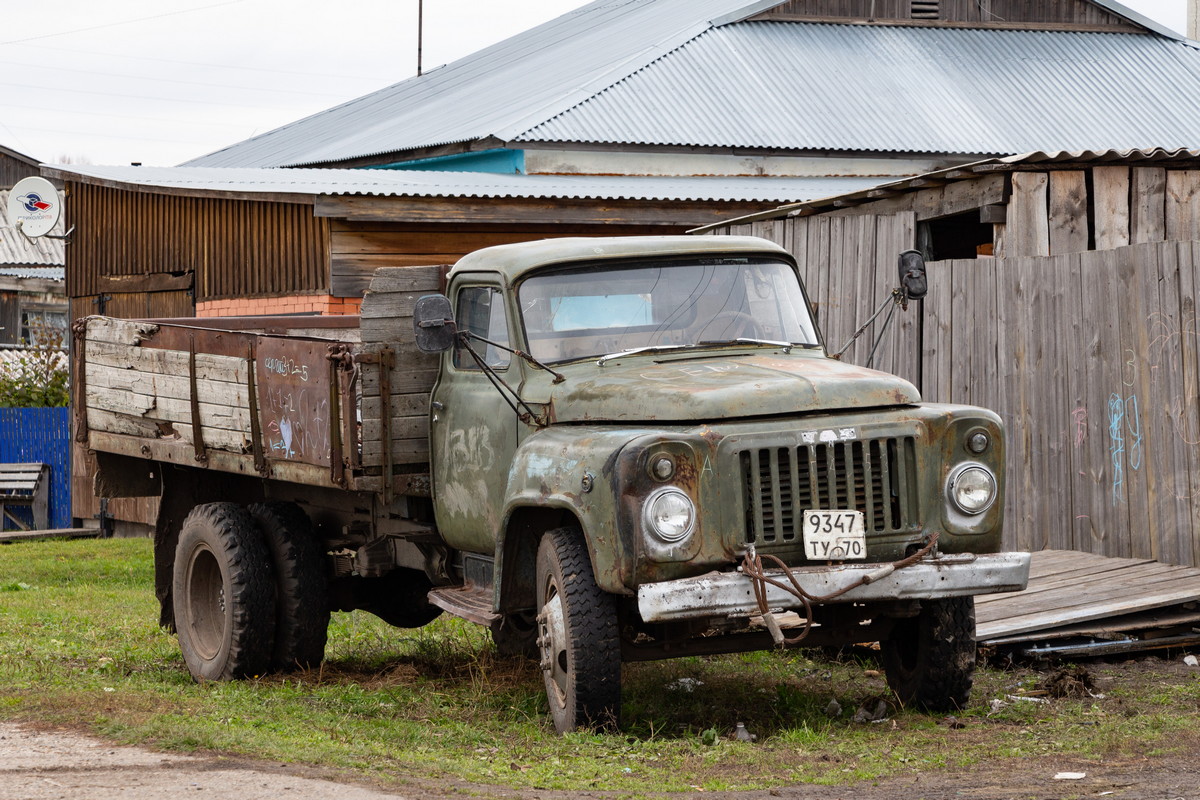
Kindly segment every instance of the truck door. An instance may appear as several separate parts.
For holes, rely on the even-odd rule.
[[[444,353],[441,377],[433,393],[430,431],[435,510],[440,532],[449,545],[458,549],[489,554],[495,550],[495,538],[500,527],[508,474],[517,442],[517,417],[467,350],[454,348]],[[465,274],[451,287],[450,296],[459,328],[506,345],[512,340],[504,293],[494,276]],[[475,341],[473,347],[502,379],[514,386],[520,382],[519,369],[510,352]]]

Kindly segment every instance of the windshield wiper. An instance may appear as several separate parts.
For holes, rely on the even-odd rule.
[[[709,346],[731,344],[753,344],[765,346],[785,348],[785,352],[789,352],[793,347],[805,345],[797,345],[796,343],[780,341],[741,337],[740,338],[729,340],[707,340],[697,343],[702,346]]]
[[[614,353],[607,354],[599,358],[596,362],[598,366],[602,366],[607,361],[629,355],[642,353],[663,352],[697,347],[696,344],[683,344],[656,345],[633,348]]]

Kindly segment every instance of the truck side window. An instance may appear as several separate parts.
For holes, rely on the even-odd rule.
[[[509,340],[504,298],[497,288],[483,286],[467,286],[459,291],[455,319],[460,330],[468,330],[477,335],[495,342],[508,346]],[[510,364],[510,352],[475,340],[472,345],[488,365],[497,369],[504,369]],[[462,349],[456,349],[454,356],[454,366],[461,369],[478,369],[474,359]]]

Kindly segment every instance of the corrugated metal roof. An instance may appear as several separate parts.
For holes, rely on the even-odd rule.
[[[515,138],[519,142],[600,141],[617,143],[822,150],[981,154],[1056,149],[1200,146],[1200,49],[1173,39],[1137,34],[762,22],[745,22],[711,30],[646,68],[573,108]]]
[[[88,165],[44,165],[45,173],[66,180],[82,179],[109,184],[189,190],[203,193],[321,195],[365,195],[410,197],[528,198],[622,200],[792,202],[862,189],[879,183],[885,178],[839,177],[742,178],[738,177],[661,177],[526,175],[485,173],[344,169],[310,169],[98,166]]]
[[[609,85],[706,29],[711,18],[763,5],[746,0],[599,0],[457,61],[315,115],[191,161],[184,166],[302,166],[491,137],[506,140]]]
[[[1187,169],[1200,168],[1200,149],[1180,149],[1146,148],[1072,151],[1032,152],[1001,158],[983,160],[885,183],[837,196],[829,196],[782,206],[768,211],[740,217],[694,229],[689,233],[701,233],[731,225],[794,216],[807,216],[831,209],[842,209],[907,192],[916,191],[950,182],[973,180],[995,172],[1009,172],[1024,169],[1036,169],[1038,165],[1051,164],[1064,169],[1108,164],[1135,165],[1152,163],[1156,165]]]
[[[780,3],[773,0],[600,0],[449,65],[189,162],[189,166],[306,166],[471,141],[492,144],[550,141],[693,145],[805,150],[953,153],[1009,153],[1032,149],[1196,144],[1178,136],[1196,128],[1200,53],[1173,33],[1111,0],[1092,1],[1162,35],[997,30],[739,21]],[[1175,121],[1153,112],[1166,99],[1185,111]]]
[[[65,267],[0,266],[0,276],[9,277],[39,279],[57,281],[65,281]]]
[[[29,265],[42,265],[46,266],[61,265],[65,264],[63,241],[43,237],[32,239],[22,235],[15,229],[8,216],[8,200],[10,191],[4,188],[0,193],[0,264]]]

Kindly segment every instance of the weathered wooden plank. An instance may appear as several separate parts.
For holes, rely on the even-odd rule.
[[[1160,523],[1158,516],[1150,513],[1152,477],[1148,468],[1146,406],[1149,396],[1149,370],[1144,360],[1148,346],[1145,329],[1146,303],[1139,273],[1141,266],[1139,259],[1156,251],[1154,247],[1128,247],[1118,251],[1118,283],[1122,298],[1120,320],[1121,352],[1127,355],[1126,365],[1131,373],[1121,393],[1110,399],[1110,429],[1114,448],[1124,460],[1123,482],[1130,523],[1130,553],[1136,556],[1158,558]]]
[[[426,414],[417,416],[394,416],[391,421],[391,437],[393,441],[427,437],[429,433],[429,418]],[[364,419],[362,423],[363,454],[378,452],[382,431],[380,420],[376,419]]]
[[[1187,419],[1184,400],[1186,379],[1183,361],[1183,324],[1181,290],[1181,267],[1178,247],[1174,244],[1152,247],[1158,258],[1148,258],[1140,272],[1147,299],[1147,316],[1144,323],[1147,340],[1146,362],[1150,379],[1150,393],[1147,403],[1150,440],[1149,460],[1156,470],[1151,483],[1152,507],[1160,514],[1160,559],[1173,564],[1191,564],[1192,547],[1191,498],[1188,449],[1194,449],[1178,434]],[[1157,262],[1158,270],[1152,268]]]
[[[1130,241],[1130,169],[1121,165],[1112,167],[1094,167],[1093,172],[1093,198],[1095,229],[1095,250],[1111,250],[1128,245]]]
[[[1056,254],[1082,252],[1088,250],[1089,233],[1088,216],[1088,199],[1084,171],[1052,171],[1049,177],[1049,220],[1050,254]]]
[[[1113,435],[1113,414],[1122,409],[1126,388],[1134,383],[1133,369],[1136,364],[1136,354],[1123,352],[1118,321],[1123,298],[1117,286],[1118,258],[1116,250],[1106,250],[1087,255],[1080,263],[1084,305],[1088,310],[1084,355],[1088,362],[1086,404],[1075,411],[1076,436],[1083,436],[1081,464],[1090,487],[1085,519],[1076,518],[1077,548],[1101,555],[1126,558],[1130,553],[1128,543],[1129,520],[1124,481],[1125,460],[1123,449],[1118,451]],[[1123,442],[1122,427],[1117,430]]]
[[[86,383],[89,394],[108,391],[125,392],[146,396],[188,400],[192,397],[189,378],[184,375],[155,374],[143,371],[111,367],[88,361],[86,365]],[[209,404],[244,407],[248,407],[248,387],[243,383],[197,379],[197,394]]]
[[[130,392],[89,393],[88,400],[89,416],[92,408],[130,416],[138,416],[156,422],[179,424],[192,424],[191,401],[137,394]],[[228,431],[249,437],[251,431],[249,410],[245,408],[214,404],[202,401],[199,405],[201,425],[204,429],[206,444],[210,428]]]
[[[435,359],[433,368],[412,369],[400,368],[393,368],[390,372],[391,379],[390,386],[394,393],[406,393],[427,392],[431,391],[437,379],[438,373]],[[361,383],[361,391],[364,398],[379,396],[380,381],[378,367],[363,368]]]
[[[1069,414],[1061,419],[1061,424],[1066,428],[1068,481],[1070,489],[1067,524],[1061,547],[1069,549],[1084,549],[1087,543],[1086,522],[1091,509],[1090,497],[1095,488],[1095,482],[1088,475],[1088,456],[1084,447],[1087,435],[1087,408],[1090,365],[1094,358],[1087,352],[1094,310],[1084,300],[1087,291],[1083,273],[1083,257],[1078,253],[1068,258],[1063,314],[1058,335],[1064,351],[1064,372],[1066,377],[1065,410]]]
[[[1197,310],[1195,299],[1198,284],[1197,273],[1200,268],[1200,248],[1193,242],[1182,242],[1177,245],[1180,281],[1180,355],[1182,378],[1182,396],[1172,401],[1173,418],[1177,426],[1175,434],[1184,445],[1187,458],[1188,478],[1185,491],[1190,520],[1190,558],[1185,562],[1192,566],[1200,566],[1200,348],[1197,341]]]
[[[427,463],[429,459],[429,446],[427,436],[404,440],[392,439],[392,461],[393,465]],[[364,442],[362,456],[364,467],[378,467],[382,465],[382,457],[383,451],[378,441],[368,443]]]
[[[1131,191],[1130,240],[1132,244],[1163,241],[1166,234],[1166,169],[1159,167],[1137,167],[1132,170]]]
[[[398,393],[394,392],[389,399],[389,407],[392,417],[406,417],[428,414],[430,397],[428,392],[408,393]],[[379,396],[365,397],[362,404],[362,420],[377,420],[381,417]]]
[[[150,419],[118,413],[99,408],[89,407],[89,430],[142,437],[147,440],[180,443],[190,447],[194,441],[191,425],[186,423],[157,422]],[[206,448],[222,450],[234,453],[249,453],[251,445],[247,434],[206,427],[204,433],[204,441]]]
[[[1048,211],[1048,179],[1046,173],[1034,172],[1017,172],[1012,174],[1012,195],[1009,205],[1006,239],[1006,252],[1009,257],[1036,256],[1045,256],[1050,254]]]
[[[158,326],[150,323],[143,323],[106,317],[91,317],[87,319],[87,330],[85,339],[100,342],[106,342],[124,345],[136,345],[149,338],[157,331]]]
[[[187,375],[189,368],[189,354],[183,351],[167,350],[93,341],[87,341],[85,347],[86,361],[89,366],[93,364],[157,375]],[[196,358],[197,377],[205,381],[224,382],[243,384],[247,382],[248,362],[243,358],[197,353]]]
[[[1166,188],[1165,231],[1167,240],[1174,241],[1200,240],[1200,170],[1169,170],[1166,174]]]

